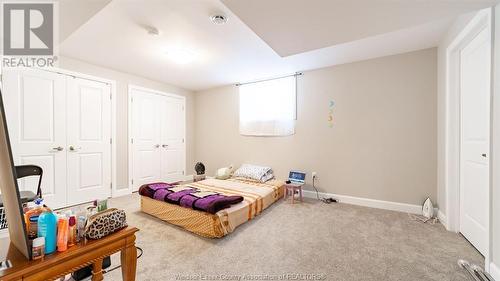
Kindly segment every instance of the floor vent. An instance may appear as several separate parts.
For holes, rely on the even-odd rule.
[[[484,271],[480,266],[473,264],[471,265],[468,261],[460,259],[459,261],[458,259],[458,264],[461,268],[465,270],[471,279],[471,280],[476,281],[495,281],[490,274]]]

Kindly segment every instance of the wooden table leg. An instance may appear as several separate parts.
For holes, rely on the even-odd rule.
[[[103,259],[100,259],[95,262],[94,262],[92,270],[92,281],[100,281],[104,280],[102,268]]]
[[[303,194],[302,187],[299,188],[300,196],[300,201],[303,202]]]
[[[126,248],[122,249],[121,253],[121,257],[122,279],[125,281],[135,281],[136,274],[137,256],[137,250],[135,244],[135,236],[130,236],[132,237],[127,238],[127,244]]]

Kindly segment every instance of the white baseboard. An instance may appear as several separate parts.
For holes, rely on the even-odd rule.
[[[448,229],[447,224],[446,215],[440,210],[437,211],[437,216],[440,222],[443,226],[445,226],[446,229]]]
[[[122,188],[118,189],[113,189],[112,194],[112,198],[114,198],[128,195],[132,193],[130,188]]]
[[[127,188],[113,189],[112,194],[112,198],[114,198],[132,194],[132,187],[130,186]],[[193,175],[185,175],[177,179],[179,179],[179,181],[192,181],[193,179]]]
[[[489,272],[490,274],[495,280],[500,281],[500,268],[497,266],[492,262],[490,264]]]
[[[333,194],[329,193],[325,193],[319,192],[319,196],[323,198],[328,197],[332,197],[338,200],[342,203],[374,208],[403,212],[421,215],[422,213],[422,206],[418,205],[402,203],[387,201],[365,198],[342,195]],[[316,192],[309,190],[304,190],[304,196],[310,198],[316,198]],[[435,207],[435,211],[439,216],[439,211]]]

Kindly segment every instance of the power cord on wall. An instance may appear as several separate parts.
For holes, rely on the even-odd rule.
[[[317,200],[321,201],[326,204],[335,203],[339,202],[338,201],[337,199],[331,197],[325,198],[321,198],[319,197],[319,193],[316,187],[315,186],[315,182],[316,176],[313,176],[312,182],[314,183],[312,185],[316,192],[316,194]]]

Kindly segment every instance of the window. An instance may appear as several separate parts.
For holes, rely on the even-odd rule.
[[[296,76],[289,77],[275,79],[267,81],[246,84],[239,86],[240,106],[240,134],[252,136],[283,136],[295,134],[296,104]]]

